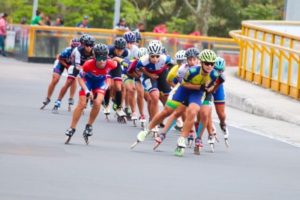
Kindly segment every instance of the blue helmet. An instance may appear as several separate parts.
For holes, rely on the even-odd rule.
[[[198,49],[193,47],[194,48],[190,48],[185,51],[185,54],[186,58],[193,57],[198,57],[198,56],[200,53]]]
[[[217,57],[215,62],[214,69],[216,69],[218,71],[223,71],[221,72],[225,71],[225,64],[226,66],[225,61],[223,58],[219,57]]]
[[[124,33],[124,35],[123,36],[127,43],[132,43],[136,42],[136,35],[132,32],[131,31]]]
[[[115,39],[114,43],[114,47],[118,49],[125,49],[127,44],[126,40],[122,37],[119,37]]]

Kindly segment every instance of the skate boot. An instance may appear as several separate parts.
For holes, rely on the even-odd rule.
[[[113,109],[115,111],[117,111],[118,106],[117,105],[113,100],[112,110]]]
[[[199,155],[200,155],[201,148],[203,147],[202,141],[198,136],[195,140],[194,154]]]
[[[163,141],[166,137],[166,134],[165,133],[161,133],[157,136],[159,137],[155,137],[155,142],[156,142],[154,147],[153,150],[156,150],[158,147]]]
[[[208,141],[207,141],[210,146],[212,154],[215,150],[214,148],[215,140],[215,136],[213,135],[209,135],[208,137]]]
[[[146,120],[144,115],[141,115],[139,118],[139,119],[141,126],[142,129],[145,129],[146,125],[145,127]]]
[[[109,105],[105,105],[107,106],[104,106],[104,108],[103,112],[105,116],[107,121],[109,120],[108,116],[110,115],[110,109]]]
[[[229,136],[229,132],[227,127],[226,124],[221,124],[220,122],[220,127],[222,131],[223,131],[225,144],[228,149],[229,147],[229,141],[228,140]]]
[[[56,100],[54,106],[52,110],[52,113],[57,114],[58,113],[58,109],[59,109],[61,105],[61,101],[60,100]]]
[[[92,125],[86,124],[85,131],[84,129],[83,135],[86,145],[90,144],[89,143],[88,137],[92,136],[93,132],[92,134],[93,127],[92,129]]]
[[[70,141],[75,132],[75,129],[74,128],[70,128],[66,130],[65,134],[67,137],[65,141],[65,144],[68,144]]]
[[[158,126],[155,126],[152,130],[151,128],[152,137],[154,138],[159,136],[158,132],[159,134],[159,130]]]
[[[74,99],[73,98],[69,98],[68,101],[68,110],[70,113],[71,109],[71,108],[74,104]]]
[[[147,136],[148,134],[149,136],[150,131],[148,130],[143,130],[138,133],[136,142],[135,142],[131,145],[131,149],[132,149],[139,143],[145,141],[145,140]]]
[[[132,120],[131,119],[131,117],[132,113],[130,108],[126,107],[124,108],[124,112],[128,121]]]
[[[162,123],[160,123],[159,126],[159,128],[164,128],[166,126]]]
[[[184,153],[186,146],[186,142],[184,137],[180,136],[177,141],[177,146],[175,150],[175,156],[177,156],[181,157],[185,154]]]
[[[181,117],[176,120],[176,124],[174,128],[176,128],[174,129],[181,132],[183,127],[183,123]]]
[[[126,115],[123,111],[122,108],[118,108],[116,111],[117,119],[118,122],[124,124],[126,123]]]
[[[41,110],[45,108],[50,102],[51,100],[48,98],[46,98],[43,102],[43,106],[40,108]]]
[[[137,124],[136,122],[138,119],[137,114],[134,112],[133,114],[132,112],[131,119],[133,122],[133,124],[136,128]]]
[[[189,148],[191,148],[193,144],[194,138],[194,132],[195,131],[191,130],[187,139],[187,143]]]

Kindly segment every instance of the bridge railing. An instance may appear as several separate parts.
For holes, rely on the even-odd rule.
[[[63,50],[67,46],[68,46],[71,39],[75,37],[79,37],[82,33],[87,33],[93,35],[96,39],[97,42],[102,42],[110,45],[116,36],[122,36],[124,32],[110,29],[97,29],[91,28],[87,29],[70,27],[27,26],[26,26],[15,25],[14,29],[16,33],[16,41],[13,49],[12,50],[14,53],[22,58],[26,58],[30,61],[43,61],[47,60],[51,61],[55,58],[56,54]],[[180,34],[160,34],[149,32],[142,32],[142,38],[141,45],[144,46],[152,39],[159,39],[167,49],[168,54],[174,56],[177,50],[184,49],[191,47],[196,47],[200,49],[207,48],[213,49],[223,56],[228,56],[228,65],[237,65],[237,58],[239,52],[239,48],[237,44],[233,39],[229,38],[184,35]],[[232,56],[236,59],[233,59],[236,63],[232,63],[230,59]]]
[[[239,45],[240,49],[239,70],[238,75],[242,78],[249,81],[254,82],[254,83],[292,97],[299,99],[300,97],[300,72],[299,68],[300,62],[300,37],[295,36],[288,33],[284,33],[277,31],[271,30],[267,28],[253,24],[252,21],[247,21],[242,23],[242,30],[235,31],[231,31],[230,34]],[[270,25],[275,23],[275,25],[281,24],[290,25],[300,25],[300,23],[294,23],[267,21],[263,21],[262,23]]]

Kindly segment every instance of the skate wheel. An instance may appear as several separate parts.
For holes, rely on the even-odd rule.
[[[43,110],[44,109],[46,105],[44,105],[40,107],[40,110]]]
[[[182,157],[184,154],[184,148],[178,147],[175,149],[175,156]]]
[[[194,154],[196,155],[200,155],[200,147],[195,146],[194,149]]]
[[[72,136],[67,136],[66,141],[65,139],[65,144],[69,144],[70,141]]]
[[[154,151],[159,147],[161,143],[157,142],[156,143],[153,148]]]
[[[214,148],[214,144],[210,144],[212,154],[213,152],[214,154],[215,149]]]
[[[188,142],[188,147],[191,148],[192,148],[193,142],[194,141],[190,140]]]
[[[228,139],[225,139],[225,145],[228,149],[229,147],[229,143]]]
[[[84,136],[84,138],[86,145],[90,145],[89,144],[88,136]]]
[[[130,147],[130,149],[132,149],[136,146],[138,146],[136,145],[140,142],[137,141],[133,143]]]
[[[133,124],[135,128],[137,125],[136,124],[136,120],[133,120]]]

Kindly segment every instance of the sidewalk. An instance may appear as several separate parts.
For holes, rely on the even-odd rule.
[[[227,67],[226,70],[226,80],[225,84],[226,98],[226,104],[231,107],[253,114],[260,116],[292,123],[296,125],[300,126],[300,101],[296,100],[292,98],[268,89],[262,87],[241,79],[237,75],[238,67]]]

